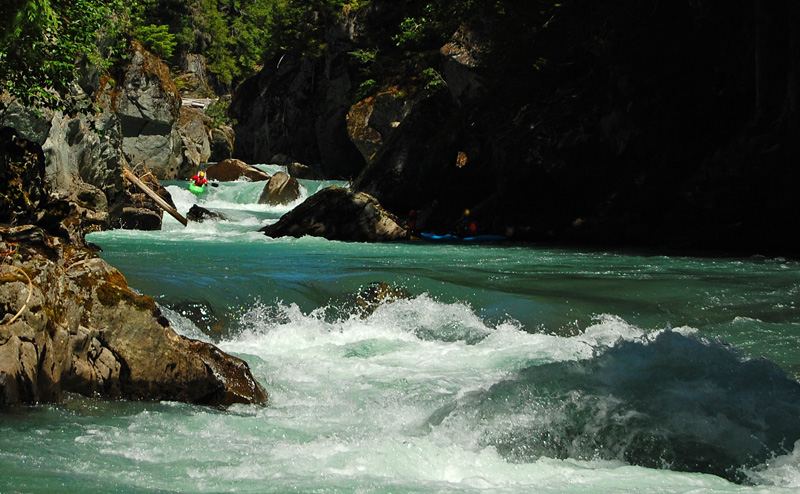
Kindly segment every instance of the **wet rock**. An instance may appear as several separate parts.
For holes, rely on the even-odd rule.
[[[212,345],[177,335],[151,298],[135,294],[120,273],[90,251],[65,244],[41,230],[34,236],[28,227],[24,236],[19,229],[0,228],[4,244],[18,252],[13,265],[0,265],[0,345],[0,408],[16,405],[60,401],[64,393],[71,392],[92,396],[141,400],[174,400],[214,406],[225,406],[237,403],[267,403],[267,392],[253,378],[246,363],[221,351]],[[36,242],[15,243],[27,237],[34,238]]]
[[[191,207],[186,216],[188,221],[202,222],[205,220],[212,220],[216,221],[225,219],[225,216],[219,213],[215,212],[194,204]]]
[[[295,201],[300,198],[300,185],[296,179],[282,172],[276,172],[265,186],[258,200],[258,204],[281,205],[285,205]]]
[[[359,193],[340,187],[330,187],[316,193],[284,216],[276,223],[259,230],[272,237],[292,236],[297,238],[306,235],[323,237],[332,240],[371,242],[399,240],[406,238],[406,230],[398,222],[397,217],[386,211],[374,197],[364,193]]]
[[[243,177],[255,182],[260,181],[267,181],[272,177],[268,174],[238,159],[226,159],[221,162],[211,165],[206,168],[207,177],[212,180],[216,180],[225,182],[238,180]]]
[[[323,175],[308,166],[298,162],[292,161],[286,165],[288,174],[298,179],[315,180],[324,180]]]
[[[403,299],[410,299],[411,295],[409,291],[402,287],[392,286],[384,282],[372,282],[367,286],[360,289],[355,298],[355,306],[357,311],[361,318],[366,318],[374,312],[381,305]]]

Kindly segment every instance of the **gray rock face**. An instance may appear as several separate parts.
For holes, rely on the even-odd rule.
[[[70,246],[34,227],[0,228],[0,246],[1,250],[15,249],[18,253],[12,264],[0,263],[0,312],[3,316],[0,320],[0,408],[17,405],[59,401],[65,392],[140,400],[176,400],[223,407],[235,403],[267,403],[267,393],[253,378],[245,362],[225,354],[212,345],[178,336],[172,329],[151,298],[132,293],[119,272],[87,250]]]
[[[211,144],[206,126],[206,122],[210,120],[200,109],[187,107],[180,107],[179,131],[182,142],[183,150],[183,155],[182,164],[177,175],[179,179],[187,179],[192,176],[201,164],[208,162],[211,156]]]
[[[330,240],[370,242],[400,240],[407,237],[406,229],[400,225],[397,218],[383,209],[375,198],[365,193],[357,193],[341,187],[330,187],[316,193],[284,216],[276,223],[259,230],[272,237],[292,236],[297,238],[307,235],[323,237]]]
[[[132,48],[132,56],[121,84],[121,89],[115,97],[116,110],[120,120],[123,139],[123,149],[129,162],[135,165],[144,164],[155,173],[159,179],[178,179],[183,159],[181,150],[182,142],[178,127],[179,112],[181,105],[181,98],[165,64],[134,41]]]
[[[98,97],[99,106],[104,110],[93,116],[82,114],[67,117],[61,112],[44,111],[39,112],[23,107],[12,101],[6,101],[9,110],[0,118],[0,127],[7,127],[14,135],[3,143],[14,141],[29,155],[42,160],[41,169],[26,165],[27,175],[24,185],[30,191],[38,185],[47,184],[47,190],[38,192],[42,197],[34,204],[26,204],[26,209],[44,207],[47,203],[60,206],[48,208],[49,212],[41,210],[28,216],[25,221],[45,221],[74,242],[80,245],[84,233],[107,227],[113,218],[121,213],[125,196],[125,188],[121,172],[124,160],[120,147],[121,138],[118,121],[107,105],[107,93],[101,93]]]
[[[224,160],[232,158],[235,140],[235,133],[232,127],[226,126],[210,129],[210,142],[211,154],[208,161],[215,162],[220,162]]]

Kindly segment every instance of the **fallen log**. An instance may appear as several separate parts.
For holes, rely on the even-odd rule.
[[[155,201],[158,206],[171,215],[185,226],[188,224],[188,220],[179,213],[163,199],[151,189],[132,172],[128,168],[123,168],[126,179],[141,189],[149,197]]]

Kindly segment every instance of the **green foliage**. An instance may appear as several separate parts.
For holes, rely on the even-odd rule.
[[[442,75],[435,69],[430,67],[423,70],[423,73],[426,77],[428,81],[425,87],[430,90],[434,90],[442,88],[447,86],[446,82]]]
[[[11,0],[9,12],[4,12],[2,23],[3,31],[0,40],[0,87],[30,106],[60,107],[64,101],[58,96],[66,94],[68,85],[74,78],[77,64],[83,62],[107,68],[119,53],[119,41],[128,18],[122,0]]]
[[[169,59],[173,54],[177,43],[174,34],[169,33],[169,27],[166,25],[157,25],[152,24],[144,26],[136,26],[132,33],[142,44],[145,48],[164,59]]]
[[[376,92],[379,86],[378,82],[374,79],[370,78],[361,83],[356,93],[356,98],[360,100],[365,98]]]
[[[205,115],[211,119],[209,126],[211,128],[216,128],[225,125],[235,125],[237,120],[228,118],[228,111],[230,104],[230,100],[224,100],[220,99],[210,105],[205,111]]]

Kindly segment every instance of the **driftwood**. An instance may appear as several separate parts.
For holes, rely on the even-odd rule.
[[[125,176],[129,181],[141,189],[149,197],[155,201],[158,206],[171,215],[185,226],[188,224],[187,219],[180,214],[157,194],[144,183],[132,172],[128,168],[123,168]]]

